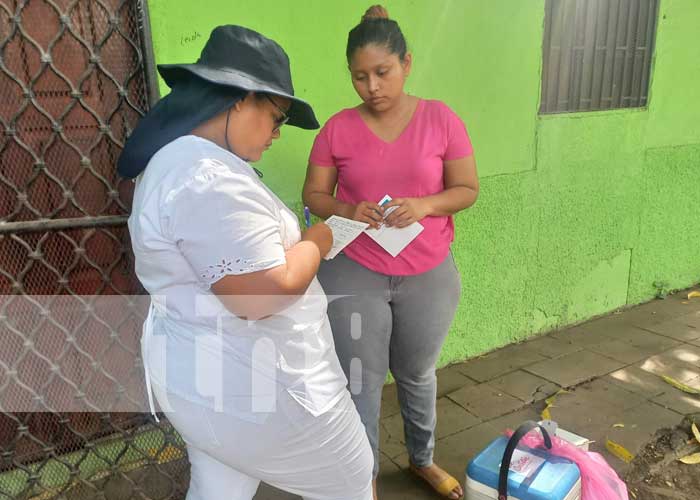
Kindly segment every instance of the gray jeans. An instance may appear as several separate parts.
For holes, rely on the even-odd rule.
[[[437,382],[435,372],[435,366],[458,304],[461,290],[460,276],[451,254],[437,267],[422,274],[410,276],[388,276],[374,272],[351,260],[341,253],[331,261],[323,261],[317,276],[329,298],[328,313],[332,328],[336,351],[349,382],[349,388],[375,456],[374,477],[378,474],[378,430],[382,389],[389,369],[395,378],[404,426],[405,441],[411,462],[420,467],[431,465],[435,439]]]

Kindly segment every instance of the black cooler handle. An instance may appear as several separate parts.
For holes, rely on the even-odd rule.
[[[543,435],[545,446],[550,450],[552,446],[550,435],[543,426],[533,421],[525,421],[513,434],[507,444],[504,453],[501,463],[499,474],[498,491],[498,500],[507,500],[508,495],[507,491],[508,485],[508,473],[512,457],[518,443],[526,434],[535,428],[539,428]]]

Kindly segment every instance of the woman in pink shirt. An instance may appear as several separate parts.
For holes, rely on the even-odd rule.
[[[372,6],[349,35],[346,53],[353,86],[362,101],[357,107],[341,111],[330,118],[316,138],[310,158],[303,194],[304,202],[314,214],[326,218],[334,214],[367,223],[376,228],[381,224],[402,228],[418,221],[425,229],[395,258],[364,233],[332,260],[323,263],[318,276],[329,298],[329,312],[336,349],[349,381],[350,390],[375,454],[374,478],[378,471],[378,426],[382,387],[389,369],[396,380],[411,469],[445,497],[456,499],[464,495],[460,483],[433,462],[436,394],[435,365],[456,310],[461,289],[459,274],[449,250],[454,234],[453,214],[474,204],[478,193],[478,182],[472,148],[465,126],[456,114],[441,101],[419,99],[404,92],[404,83],[411,70],[411,54],[406,51],[406,42],[398,26],[381,6]],[[394,200],[382,207],[378,203],[387,193]],[[398,207],[384,218],[390,207]]]

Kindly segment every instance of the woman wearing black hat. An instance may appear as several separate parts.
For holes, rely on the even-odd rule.
[[[237,26],[222,26],[215,29],[196,64],[158,66],[160,72],[172,91],[141,121],[127,143],[117,166],[122,175],[136,178],[133,209],[129,224],[138,277],[153,298],[141,341],[149,399],[152,393],[186,442],[192,469],[188,499],[252,499],[260,480],[309,499],[371,499],[372,454],[360,419],[345,388],[346,380],[336,357],[326,311],[327,300],[315,276],[321,257],[329,251],[333,239],[329,227],[319,223],[301,234],[296,216],[260,180],[251,166],[278,137],[284,123],[307,129],[319,128],[310,105],[294,96],[288,58],[280,46],[256,32]]]

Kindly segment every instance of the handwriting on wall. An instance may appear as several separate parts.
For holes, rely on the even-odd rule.
[[[192,31],[191,33],[185,34],[182,35],[180,41],[181,46],[191,43],[202,37],[202,35],[197,31]]]

